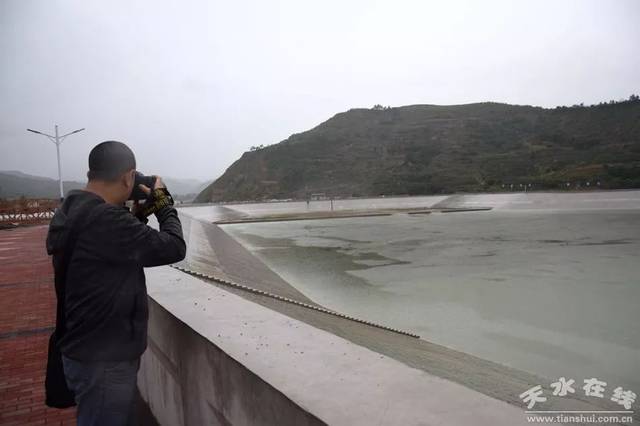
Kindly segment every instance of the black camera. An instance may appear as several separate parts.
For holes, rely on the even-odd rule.
[[[135,176],[134,186],[129,199],[135,201],[146,200],[147,196],[139,187],[138,185],[141,184],[146,186],[152,190],[154,189],[156,178],[154,175],[150,176],[146,176],[141,173],[136,171]]]

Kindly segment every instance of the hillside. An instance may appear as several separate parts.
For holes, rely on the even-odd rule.
[[[59,197],[59,190],[58,181],[54,179],[26,174],[18,171],[0,171],[0,198],[17,198],[21,197],[32,198],[48,198],[55,199]],[[190,201],[195,197],[197,193],[203,190],[210,182],[205,182],[195,179],[185,179],[167,178],[163,180],[175,198],[184,201]],[[68,181],[64,181],[63,186],[65,195],[69,190],[85,188],[86,182]]]
[[[59,184],[57,180],[49,178],[31,175],[16,171],[0,171],[0,198],[18,198],[23,196],[27,198],[46,198],[55,199],[59,198]],[[63,187],[65,194],[70,190],[83,188],[85,184],[80,182],[72,181],[63,181]]]
[[[324,193],[329,196],[372,196],[398,194],[429,194],[462,191],[489,191],[531,182],[534,189],[556,189],[571,184],[600,181],[603,188],[640,187],[640,102],[634,95],[630,100],[587,107],[579,106],[550,109],[494,103],[483,103],[452,106],[418,105],[391,108],[353,109],[337,115],[309,131],[293,135],[280,143],[245,153],[195,199],[199,202],[272,199],[277,198],[304,198],[313,193]]]

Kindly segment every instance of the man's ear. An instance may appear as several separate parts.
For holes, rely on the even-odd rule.
[[[132,189],[134,185],[135,181],[135,169],[133,169],[122,174],[122,182],[127,189]]]

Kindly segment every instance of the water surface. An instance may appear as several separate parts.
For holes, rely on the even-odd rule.
[[[282,277],[313,300],[330,308],[363,318],[414,332],[431,341],[504,364],[552,378],[562,376],[575,378],[580,384],[584,378],[596,377],[613,385],[630,388],[637,393],[640,389],[640,220],[639,210],[497,210],[484,212],[414,215],[270,223],[255,223],[224,226],[224,230],[236,238]]]

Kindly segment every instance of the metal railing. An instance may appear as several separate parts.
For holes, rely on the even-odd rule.
[[[58,200],[44,199],[32,199],[20,198],[22,199],[4,200],[0,200],[0,223],[5,225],[10,224],[20,225],[25,224],[44,224],[50,221],[60,203]]]

